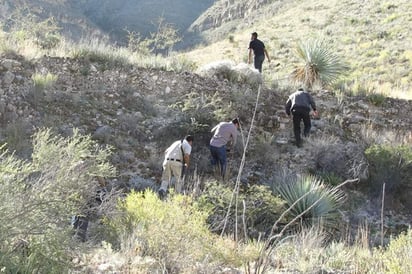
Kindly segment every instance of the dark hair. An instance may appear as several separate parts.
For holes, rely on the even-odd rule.
[[[257,32],[253,32],[252,35],[253,37],[254,35],[257,39],[258,35]]]
[[[236,118],[232,120],[232,123],[235,124],[239,124],[239,122],[238,118]]]
[[[192,135],[188,135],[185,137],[186,141],[190,142],[191,140],[193,143],[193,139],[194,139]]]

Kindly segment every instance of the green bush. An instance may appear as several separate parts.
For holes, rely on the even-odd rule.
[[[52,17],[44,19],[32,12],[28,6],[24,5],[24,6],[16,8],[12,13],[8,14],[9,16],[2,27],[8,34],[8,43],[12,44],[16,43],[19,47],[25,43],[30,42],[39,49],[48,50],[55,48],[59,45],[62,39],[60,32],[60,28],[57,21]]]
[[[412,230],[409,229],[408,233],[403,233],[396,238],[391,240],[389,245],[386,250],[384,250],[382,257],[382,262],[385,267],[385,273],[412,273]]]
[[[364,151],[369,163],[369,187],[373,193],[380,193],[384,183],[386,192],[392,194],[400,194],[399,198],[402,200],[408,200],[408,190],[411,190],[412,186],[412,182],[410,178],[412,177],[412,147],[409,145],[399,145],[397,146],[388,144],[386,145],[373,145]]]
[[[233,200],[233,190],[228,186],[211,183],[204,191],[198,200],[197,205],[203,210],[209,211],[208,221],[211,230],[217,233],[221,233],[226,223],[225,232],[230,234],[238,231],[238,237],[248,237],[257,238],[269,232],[273,225],[279,217],[284,209],[284,202],[276,196],[272,195],[272,191],[266,186],[262,186],[254,185],[247,189],[240,192],[237,198]]]
[[[148,190],[143,193],[132,192],[121,203],[121,208],[124,214],[112,220],[113,229],[118,233],[120,241],[120,253],[129,255],[131,261],[138,256],[150,256],[156,260],[144,271],[157,271],[161,270],[165,273],[198,273],[204,264],[205,269],[212,272],[214,268],[222,265],[241,266],[245,262],[257,257],[258,249],[246,244],[244,249],[240,244],[238,249],[234,248],[233,241],[211,234],[206,223],[207,213],[194,206],[192,197],[170,193],[167,201],[161,201],[153,191]]]
[[[34,135],[32,158],[31,162],[18,159],[3,147],[0,157],[0,267],[7,273],[65,273],[71,264],[70,256],[74,249],[70,223],[71,216],[91,210],[89,202],[95,199],[97,184],[94,176],[112,176],[114,171],[107,161],[110,151],[106,149],[101,149],[87,136],[80,136],[76,130],[72,137],[65,139],[57,136],[53,136],[50,130],[41,130]]]

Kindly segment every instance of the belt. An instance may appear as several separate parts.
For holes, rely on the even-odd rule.
[[[165,159],[169,161],[174,161],[181,162],[181,160],[179,159],[169,158]]]

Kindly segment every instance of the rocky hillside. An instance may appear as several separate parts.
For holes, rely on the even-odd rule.
[[[190,176],[198,176],[203,183],[213,176],[208,163],[210,130],[219,120],[219,113],[226,111],[228,120],[237,114],[242,122],[242,138],[229,160],[232,181],[236,178],[239,169],[243,146],[252,121],[257,91],[249,86],[216,78],[205,78],[189,72],[177,73],[139,68],[134,66],[111,67],[106,64],[94,63],[88,60],[43,57],[37,60],[27,60],[20,56],[4,53],[0,59],[0,140],[22,157],[29,158],[31,150],[30,137],[37,129],[47,127],[64,136],[69,136],[76,127],[83,133],[91,135],[102,144],[114,147],[112,162],[118,170],[118,176],[110,179],[116,184],[129,189],[147,187],[157,188],[161,172],[162,152],[172,142],[189,133],[195,134],[195,139]],[[314,92],[321,118],[313,121],[312,136],[306,140],[303,148],[299,149],[290,143],[292,133],[290,119],[284,115],[283,106],[289,92],[263,87],[257,107],[257,112],[246,156],[246,163],[241,179],[244,184],[269,184],[283,172],[298,173],[332,170],[343,179],[359,178],[364,182],[368,176],[368,164],[363,153],[365,143],[395,135],[412,144],[412,101],[408,101],[386,98],[381,104],[376,104],[364,97],[339,98],[325,90]],[[347,190],[352,192],[351,198],[357,197],[363,202],[353,212],[349,212],[348,221],[366,215],[379,222],[378,206],[358,192],[358,188],[355,184]],[[34,86],[33,75],[57,75],[57,81],[51,86]],[[399,204],[396,197],[388,202],[397,213],[401,210],[408,214],[412,213],[412,204]],[[409,220],[398,216],[401,224],[407,225]],[[210,98],[217,98],[213,105]],[[387,216],[393,218],[397,214]]]

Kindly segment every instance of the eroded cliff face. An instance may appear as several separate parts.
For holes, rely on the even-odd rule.
[[[190,28],[191,31],[200,32],[208,30],[219,27],[226,23],[240,19],[245,20],[253,20],[253,18],[257,17],[264,12],[264,7],[276,1],[271,0],[256,0],[250,1],[224,0],[218,0],[191,25]],[[278,2],[281,4],[281,1]]]

